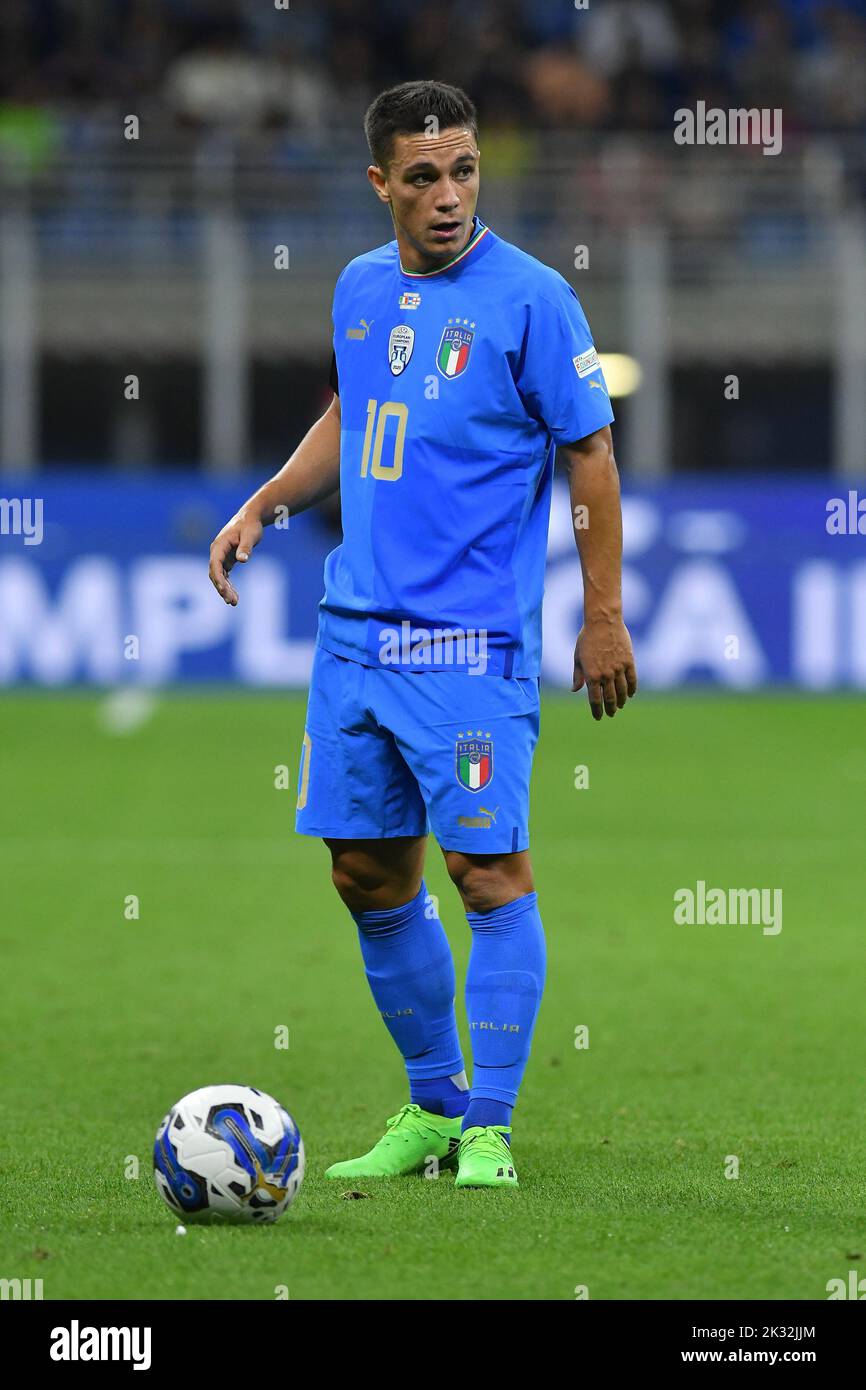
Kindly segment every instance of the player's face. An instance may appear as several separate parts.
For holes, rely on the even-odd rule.
[[[479,152],[473,135],[469,130],[455,127],[432,137],[424,133],[395,136],[391,159],[385,171],[371,165],[368,175],[379,197],[390,205],[403,261],[407,269],[420,269],[449,261],[463,249],[471,234],[479,187]]]

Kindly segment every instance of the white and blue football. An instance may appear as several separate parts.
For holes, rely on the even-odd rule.
[[[302,1184],[305,1162],[304,1146],[299,1130],[288,1112],[270,1095],[246,1086],[219,1085],[200,1088],[183,1097],[172,1107],[159,1126],[154,1147],[154,1174],[157,1188],[171,1211],[185,1222],[269,1223],[274,1221],[292,1204]]]

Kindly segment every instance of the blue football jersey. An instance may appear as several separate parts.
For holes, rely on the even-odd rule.
[[[541,613],[555,446],[575,442],[614,420],[608,392],[587,322],[575,292],[560,274],[502,239],[476,217],[470,242],[452,262],[437,271],[417,273],[402,269],[396,240],[350,261],[337,282],[333,303],[334,348],[342,421],[340,473],[343,541],[327,558],[317,640],[325,649],[367,665],[393,664],[392,633],[419,635],[450,630],[484,634],[489,674],[537,676],[541,651]],[[444,657],[434,644],[422,669],[467,669],[455,647]]]

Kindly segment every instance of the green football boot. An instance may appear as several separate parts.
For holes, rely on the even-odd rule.
[[[468,1127],[461,1136],[458,1153],[458,1171],[454,1186],[468,1188],[493,1187],[518,1188],[518,1180],[510,1148],[503,1136],[511,1132],[511,1126]]]
[[[461,1130],[462,1116],[451,1119],[425,1111],[416,1103],[408,1103],[387,1121],[386,1132],[368,1153],[358,1158],[337,1162],[326,1170],[325,1176],[330,1179],[359,1179],[377,1177],[397,1177],[423,1172],[431,1156],[437,1158],[440,1169],[453,1167],[456,1162]]]

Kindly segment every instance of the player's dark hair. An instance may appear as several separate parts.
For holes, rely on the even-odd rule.
[[[478,131],[476,107],[462,89],[435,80],[419,80],[400,84],[380,93],[369,106],[364,119],[365,134],[374,163],[384,170],[393,152],[394,135],[422,133],[430,129],[430,117],[435,118],[439,131],[456,127],[468,127],[477,140]]]

